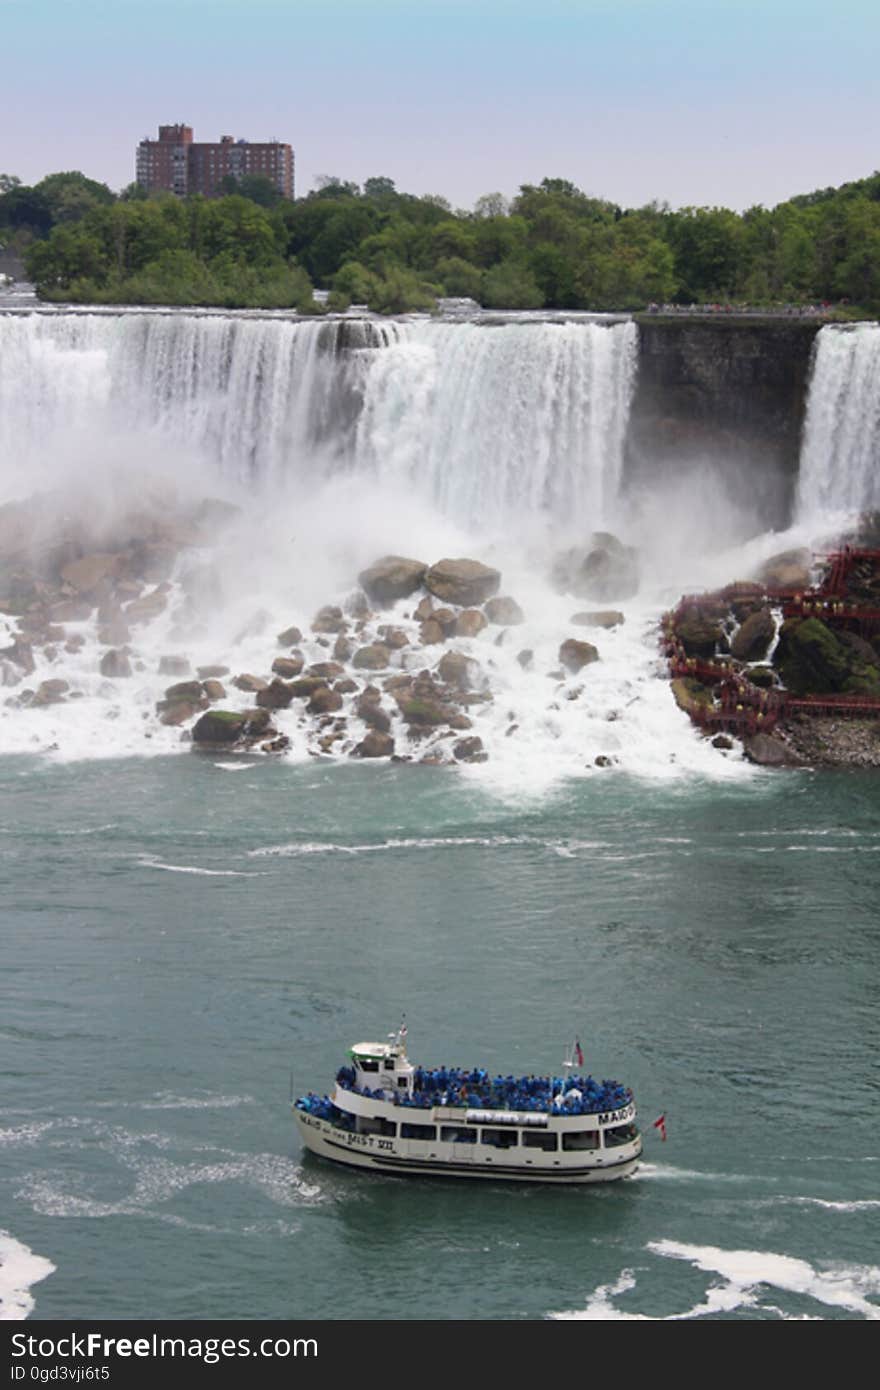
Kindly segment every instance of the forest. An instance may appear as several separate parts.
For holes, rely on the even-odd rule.
[[[433,309],[441,297],[468,297],[489,309],[635,311],[653,306],[724,305],[777,309],[820,304],[850,318],[880,311],[880,175],[792,198],[770,209],[757,205],[741,213],[718,207],[671,208],[658,202],[630,210],[588,194],[561,177],[522,186],[511,201],[499,193],[485,194],[471,210],[454,209],[443,196],[402,194],[389,177],[371,177],[362,185],[327,176],[303,198],[284,200],[266,177],[248,176],[214,199],[145,193],[134,183],[117,195],[104,184],[75,171],[54,173],[30,187],[11,175],[0,175],[0,245],[21,257],[41,299],[58,302],[290,309],[316,314],[360,304],[384,314]]]

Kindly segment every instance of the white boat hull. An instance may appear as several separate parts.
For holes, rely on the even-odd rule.
[[[461,1151],[472,1146],[400,1140],[344,1130],[329,1122],[297,1110],[295,1114],[306,1149],[324,1159],[347,1166],[395,1175],[456,1177],[558,1184],[579,1184],[608,1182],[629,1176],[637,1168],[642,1149],[641,1137],[617,1149],[586,1153],[558,1153],[551,1158],[537,1151],[528,1159],[502,1150],[486,1155],[484,1146],[473,1146],[473,1151],[465,1156]]]

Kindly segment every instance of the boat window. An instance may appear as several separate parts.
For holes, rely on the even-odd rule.
[[[383,1118],[370,1116],[370,1117],[359,1117],[359,1126],[360,1132],[378,1134],[385,1136],[395,1136],[397,1132],[397,1123]]]
[[[434,1141],[436,1138],[436,1126],[415,1124],[403,1122],[401,1126],[401,1137],[407,1139],[414,1139],[428,1141]]]
[[[405,1088],[407,1087],[407,1080],[406,1076],[400,1076],[397,1083],[398,1087]]]
[[[379,1063],[376,1061],[363,1059],[359,1059],[358,1065],[361,1070],[365,1072],[379,1072]]]
[[[549,1152],[555,1152],[557,1148],[557,1137],[555,1133],[546,1132],[538,1132],[527,1130],[522,1134],[522,1142],[524,1147],[534,1148]]]
[[[599,1148],[599,1133],[595,1130],[577,1131],[562,1133],[562,1145],[563,1151],[593,1150]]]
[[[441,1141],[446,1142],[475,1144],[477,1140],[477,1132],[475,1128],[459,1126],[442,1126],[440,1134]]]
[[[633,1123],[611,1128],[605,1130],[605,1143],[606,1147],[613,1147],[630,1142],[636,1138],[637,1134],[637,1128]]]
[[[481,1133],[481,1143],[501,1149],[506,1149],[517,1146],[518,1136],[516,1129],[484,1128]]]

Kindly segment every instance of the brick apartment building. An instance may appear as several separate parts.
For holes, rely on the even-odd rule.
[[[193,130],[188,125],[160,125],[158,140],[145,139],[140,142],[136,156],[136,182],[147,191],[164,190],[182,197],[191,194],[201,194],[207,197],[221,196],[225,190],[222,185],[224,178],[231,177],[237,181],[246,175],[262,175],[269,178],[282,195],[292,199],[294,195],[294,155],[290,145],[275,141],[256,143],[224,135],[218,143],[198,143],[193,141]]]

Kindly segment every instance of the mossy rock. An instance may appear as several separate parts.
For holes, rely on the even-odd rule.
[[[841,692],[854,674],[854,661],[850,651],[824,622],[817,618],[808,618],[804,620],[791,619],[783,623],[773,661],[787,688],[797,695],[813,693],[820,694]]]
[[[711,690],[700,682],[690,677],[672,679],[671,686],[672,692],[676,702],[683,711],[691,715],[714,706],[714,698]]]
[[[754,685],[764,689],[772,688],[775,683],[775,675],[771,666],[763,665],[748,667],[744,673],[747,679]]]

